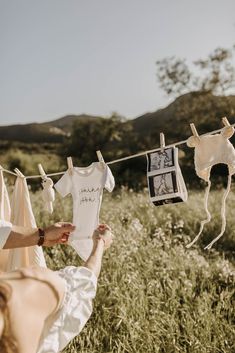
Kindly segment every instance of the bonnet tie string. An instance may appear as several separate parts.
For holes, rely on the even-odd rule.
[[[204,225],[210,222],[211,218],[211,215],[208,209],[208,199],[211,186],[211,182],[212,181],[208,180],[208,184],[206,190],[205,189],[204,204],[204,208],[206,212],[207,216],[207,218],[206,219],[201,221],[200,225],[200,229],[198,234],[197,235],[193,240],[192,242],[185,246],[188,248],[190,248],[199,238],[204,228]]]
[[[207,249],[209,250],[218,239],[224,234],[226,226],[226,200],[230,191],[231,185],[232,175],[230,174],[229,173],[228,178],[227,187],[223,195],[222,201],[221,212],[222,223],[221,227],[221,231],[217,237],[203,249]]]

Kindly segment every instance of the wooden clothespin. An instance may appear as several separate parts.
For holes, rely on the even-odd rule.
[[[194,123],[190,123],[190,127],[192,131],[193,135],[194,136],[199,138],[199,135],[195,126]]]
[[[67,157],[67,163],[70,176],[71,175],[73,174],[73,164],[72,157]]]
[[[100,161],[98,162],[103,162],[104,164],[104,159],[100,150],[97,150],[96,152],[98,160]]]
[[[24,178],[25,177],[21,171],[17,168],[14,169],[14,170],[17,175],[22,178]]]
[[[96,152],[98,160],[99,160],[100,164],[102,167],[103,168],[105,168],[105,163],[104,159],[100,150],[97,150]]]
[[[42,164],[38,164],[38,166],[39,172],[43,180],[44,179],[46,178],[46,174],[42,166]]]
[[[224,137],[228,138],[232,137],[235,131],[234,127],[233,127],[225,116],[224,118],[223,116],[222,121],[224,125],[224,129],[223,127],[222,133]]]
[[[162,153],[165,147],[165,138],[164,133],[161,132],[160,135],[160,145],[161,151]]]
[[[222,121],[225,127],[227,127],[231,126],[227,118],[228,117],[224,117],[223,116]]]

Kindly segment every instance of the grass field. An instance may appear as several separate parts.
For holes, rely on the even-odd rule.
[[[203,250],[203,245],[219,233],[221,220],[219,212],[221,193],[217,191],[210,193],[210,209],[212,213],[212,222],[206,226],[200,242],[189,250],[185,246],[196,233],[199,227],[199,221],[205,216],[202,205],[203,201],[203,192],[191,192],[188,203],[155,207],[149,203],[147,192],[137,193],[123,189],[112,195],[105,193],[102,206],[101,221],[108,223],[112,228],[116,236],[113,246],[104,256],[102,272],[99,280],[97,296],[94,303],[94,311],[84,330],[66,349],[66,353],[80,352],[85,353],[178,353],[235,353],[235,314],[234,310],[235,274],[234,256],[235,242],[235,231],[234,210],[235,194],[231,191],[227,205],[227,228],[223,237],[210,252]],[[41,225],[60,220],[72,220],[71,198],[62,199],[58,197],[53,216],[44,215],[38,192],[31,196],[37,221]],[[47,249],[46,257],[49,267],[56,269],[69,265],[76,265],[81,263],[72,249],[66,246]]]

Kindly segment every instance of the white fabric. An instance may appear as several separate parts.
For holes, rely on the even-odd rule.
[[[9,222],[11,217],[11,211],[10,202],[6,186],[4,180],[3,172],[0,168],[0,213],[1,227],[5,227],[1,229],[0,238],[0,249],[2,249],[4,246],[10,233],[11,229],[11,224],[9,223],[8,222],[9,226],[4,225],[4,221],[5,221]],[[7,267],[7,262],[8,260],[9,250],[5,250],[0,250],[0,271],[6,271]]]
[[[204,248],[209,250],[212,246],[224,233],[226,225],[226,200],[231,187],[231,178],[235,171],[235,149],[229,139],[234,133],[234,128],[231,126],[225,126],[220,134],[201,136],[191,136],[187,141],[187,146],[195,148],[194,158],[195,168],[197,175],[208,183],[205,195],[204,206],[207,216],[206,220],[202,220],[199,232],[193,241],[187,245],[188,248],[192,246],[198,239],[203,231],[204,225],[212,219],[208,207],[208,199],[211,183],[210,179],[211,169],[214,165],[222,163],[227,165],[229,173],[227,187],[223,196],[222,202],[221,213],[222,222],[221,231],[217,237],[209,244]]]
[[[92,312],[92,301],[96,295],[97,279],[93,272],[88,269],[89,268],[69,266],[57,272],[58,275],[65,281],[66,289],[64,300],[61,307],[57,313],[46,323],[44,332],[43,332],[39,349],[37,353],[57,353],[63,350],[66,346],[74,337],[78,335],[85,325]]]
[[[70,193],[73,198],[73,222],[76,227],[76,229],[69,239],[69,242],[83,260],[87,260],[92,250],[93,245],[92,236],[93,232],[99,223],[99,213],[102,199],[103,189],[104,188],[111,192],[115,185],[115,181],[110,169],[107,165],[102,165],[98,162],[96,162],[85,168],[74,167],[72,170],[72,174],[69,169],[55,185],[56,190],[64,197]]]
[[[196,137],[192,136],[189,138],[187,143],[189,147],[195,147],[195,152],[194,159],[196,172],[198,176],[206,181],[209,181],[210,175],[211,167],[217,164],[222,163],[228,165],[230,175],[235,173],[235,150],[232,144],[226,135],[226,131],[230,132],[230,128],[224,128],[221,134],[211,135]]]
[[[12,227],[11,223],[0,219],[0,248],[1,250],[4,246],[6,242],[11,231]],[[4,250],[0,252],[0,258],[2,255],[2,253],[6,250]]]
[[[44,203],[44,210],[52,214],[53,210],[53,203],[55,199],[55,192],[53,188],[53,182],[51,178],[45,177],[42,182],[43,189],[42,192],[42,196]]]
[[[13,225],[25,227],[30,228],[36,228],[36,222],[33,213],[31,205],[29,193],[27,185],[25,178],[17,177],[12,198],[12,210],[11,221]],[[27,267],[37,265],[37,266],[46,267],[45,259],[43,253],[42,248],[38,246],[31,246],[33,247],[28,247],[13,249],[9,250],[9,255],[7,269],[9,271],[15,270],[22,267]]]

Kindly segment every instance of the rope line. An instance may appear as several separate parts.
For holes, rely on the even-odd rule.
[[[145,155],[149,153],[156,152],[162,149],[159,147],[154,149],[153,149],[142,152],[125,157],[120,158],[112,161],[106,162],[107,165],[109,165],[117,163],[131,159],[137,158]],[[163,148],[168,148],[181,145],[186,144],[187,140],[188,139],[167,145]],[[0,170],[4,171],[4,172],[15,176],[18,177],[19,175],[0,166]],[[201,135],[199,136],[204,136],[221,132],[224,129],[222,128],[217,130],[215,130]],[[46,176],[52,176],[61,175],[65,173],[67,171],[61,171],[63,172],[59,172],[46,174]],[[30,176],[24,176],[25,179],[29,179],[40,178],[43,176],[39,175],[32,175]],[[235,127],[235,122],[234,124],[229,125]]]

